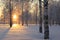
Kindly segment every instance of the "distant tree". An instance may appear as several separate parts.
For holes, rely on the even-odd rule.
[[[60,8],[60,0],[59,2],[55,1],[51,0],[53,1],[49,0],[51,1],[49,4],[49,19],[53,24],[53,22],[57,24],[59,24],[60,23],[59,19],[60,21],[60,15],[59,17],[60,13],[60,10],[59,12]]]

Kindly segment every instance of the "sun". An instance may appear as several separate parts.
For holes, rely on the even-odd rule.
[[[17,17],[18,16],[14,15],[13,18],[16,19]]]
[[[17,15],[13,15],[13,19],[17,19]]]
[[[15,21],[15,23],[18,19],[18,17],[15,13],[12,17],[13,21]]]

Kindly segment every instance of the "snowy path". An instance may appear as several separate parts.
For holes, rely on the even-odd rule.
[[[27,27],[28,26],[17,25],[19,24],[14,24],[12,28],[10,28],[8,24],[4,25],[2,25],[4,24],[0,25],[0,40],[45,40],[43,38],[43,36],[44,38],[43,33],[41,33],[43,34],[39,33],[39,26],[37,25],[30,25]],[[54,26],[56,25],[50,27],[50,39],[48,40],[60,40],[60,26]]]
[[[43,40],[39,37],[41,36],[39,32],[38,31],[38,26],[36,27],[37,26],[33,27],[35,26],[30,27],[29,25],[29,27],[16,24],[14,24],[12,28],[9,28],[9,25],[0,25],[0,40],[41,40],[39,39]]]

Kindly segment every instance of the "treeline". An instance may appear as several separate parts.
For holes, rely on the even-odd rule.
[[[52,24],[60,24],[60,1],[56,1],[56,0],[55,1],[51,0],[49,2],[49,23]]]

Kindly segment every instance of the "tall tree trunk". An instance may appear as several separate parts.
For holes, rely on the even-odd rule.
[[[39,18],[40,16],[39,23],[40,27],[39,28],[39,32],[42,33],[42,11],[41,0],[39,0],[39,5],[40,13]]]
[[[23,12],[23,0],[22,1],[22,25],[24,25],[24,18],[23,15],[24,17]]]
[[[44,0],[44,39],[49,39],[49,31],[48,20],[48,0]]]
[[[9,10],[10,14],[10,27],[12,27],[12,12],[11,14],[12,11],[11,0],[9,0],[9,8],[10,12]]]

